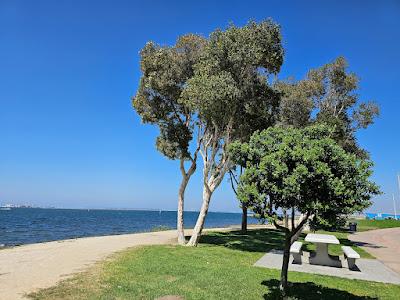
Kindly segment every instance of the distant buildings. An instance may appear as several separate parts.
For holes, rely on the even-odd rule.
[[[25,204],[21,205],[17,204],[5,204],[0,206],[2,208],[33,208],[33,206]]]

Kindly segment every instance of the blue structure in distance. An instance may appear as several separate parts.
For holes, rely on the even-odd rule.
[[[365,213],[365,216],[367,220],[372,220],[372,219],[376,220],[393,219],[400,220],[400,216],[398,215],[384,213]]]

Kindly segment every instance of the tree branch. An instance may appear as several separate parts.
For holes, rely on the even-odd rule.
[[[294,230],[294,232],[292,228],[292,231],[291,236],[294,236],[304,225],[308,220],[308,219],[310,215],[310,214],[311,213],[307,212],[306,216]]]
[[[180,161],[180,170],[183,177],[186,177],[187,175],[184,165],[184,160],[185,162],[184,158],[181,158]]]
[[[229,171],[231,186],[236,196],[237,196],[237,191],[234,185],[234,183],[233,181],[234,179],[237,185],[237,181],[232,171],[233,170],[229,170]]]
[[[289,229],[285,227],[278,224],[274,218],[273,222],[274,226],[278,229],[285,232],[286,233],[290,233]]]
[[[295,221],[294,223],[295,215],[295,211],[293,206],[292,208],[291,221],[292,227],[292,231],[295,226]]]

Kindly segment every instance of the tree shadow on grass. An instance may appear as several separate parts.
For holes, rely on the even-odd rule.
[[[325,287],[316,284],[312,282],[307,282],[303,283],[290,283],[288,291],[288,299],[309,300],[318,300],[322,299],[327,300],[331,299],[336,300],[342,299],[353,300],[368,300],[379,299],[366,296],[358,296],[346,291]],[[269,290],[269,293],[264,295],[264,299],[273,300],[282,299],[279,288],[279,281],[275,279],[271,279],[273,280],[264,281],[260,284],[267,286]]]
[[[273,229],[259,229],[255,230],[250,230],[246,233],[242,233],[241,231],[217,232],[210,232],[205,235],[201,236],[200,243],[203,244],[207,244],[223,246],[232,249],[250,252],[266,252],[272,249],[283,249],[284,243],[284,235],[281,231]]]

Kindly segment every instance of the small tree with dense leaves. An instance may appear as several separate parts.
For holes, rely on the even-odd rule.
[[[232,143],[230,149],[234,162],[245,167],[245,171],[241,177],[238,189],[238,195],[241,201],[247,201],[257,216],[262,219],[267,219],[285,233],[283,261],[281,273],[281,289],[284,295],[287,287],[287,277],[290,253],[291,239],[302,227],[310,217],[322,217],[326,214],[347,214],[361,211],[371,205],[371,197],[379,192],[378,187],[370,180],[372,163],[368,159],[359,158],[347,152],[332,139],[333,130],[320,124],[302,129],[275,127],[259,132],[254,133],[248,143]],[[291,225],[286,227],[277,223],[281,219],[278,215],[279,210],[291,211],[292,217]],[[305,216],[299,224],[295,224],[294,216],[297,211]]]

